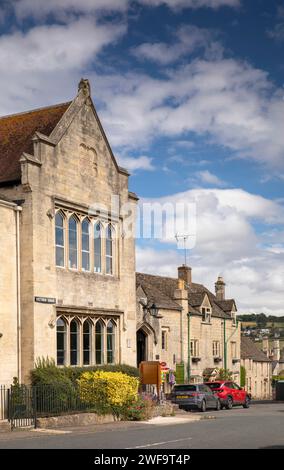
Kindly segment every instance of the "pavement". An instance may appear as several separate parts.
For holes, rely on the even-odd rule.
[[[209,411],[205,413],[195,412],[190,413],[178,412],[176,416],[166,418],[160,417],[148,422],[119,422],[103,425],[96,425],[62,429],[14,430],[13,432],[0,434],[0,449],[151,449],[258,449],[262,448],[269,449],[279,448],[284,449],[284,403],[266,403],[264,404],[254,404],[248,409],[237,407],[231,410]]]

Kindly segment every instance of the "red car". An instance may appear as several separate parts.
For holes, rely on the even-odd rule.
[[[241,405],[245,408],[249,408],[250,404],[251,396],[242,388],[235,383],[231,381],[218,381],[214,382],[206,382],[206,385],[209,386],[213,393],[219,397],[221,404],[222,408],[231,409],[236,405]]]

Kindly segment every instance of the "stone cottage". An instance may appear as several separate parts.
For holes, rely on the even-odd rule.
[[[215,284],[215,295],[203,285],[193,282],[191,268],[184,265],[178,268],[178,274],[176,278],[165,277],[139,273],[136,274],[137,297],[137,349],[138,363],[143,360],[158,360],[167,364],[168,368],[175,371],[178,365],[184,364],[184,379],[190,378],[192,382],[201,382],[204,378],[213,379],[217,369],[223,368],[231,370],[233,379],[239,383],[240,377],[240,327],[236,320],[237,307],[234,300],[225,298],[225,283],[220,276]],[[151,308],[154,304],[155,308]]]

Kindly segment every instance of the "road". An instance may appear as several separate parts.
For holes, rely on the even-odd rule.
[[[195,422],[188,421],[181,423],[176,422],[180,417],[185,418],[191,414],[178,415],[173,419],[172,424],[162,424],[156,425],[144,423],[119,423],[79,428],[67,428],[54,431],[50,430],[17,430],[10,433],[0,433],[0,449],[121,449],[131,448],[150,449],[248,449],[271,448],[284,448],[284,403],[273,404],[254,404],[249,409],[237,408],[215,412],[207,412],[201,417],[213,417],[213,419],[205,419]]]

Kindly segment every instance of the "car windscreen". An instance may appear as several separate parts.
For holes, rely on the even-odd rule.
[[[217,389],[221,388],[221,385],[223,384],[219,383],[206,383],[207,386],[210,387],[211,390]]]
[[[196,391],[196,386],[194,385],[179,385],[174,387],[174,391],[178,392],[185,391]]]

